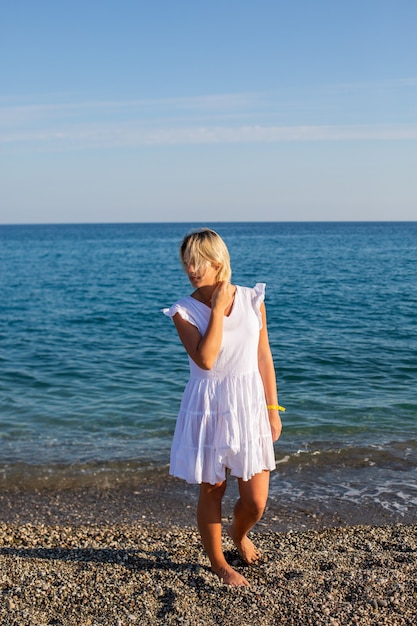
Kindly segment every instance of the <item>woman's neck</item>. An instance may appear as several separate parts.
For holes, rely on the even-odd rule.
[[[210,305],[212,297],[213,292],[215,288],[215,285],[206,285],[198,288],[195,293],[196,293],[198,297],[204,304],[209,305]]]

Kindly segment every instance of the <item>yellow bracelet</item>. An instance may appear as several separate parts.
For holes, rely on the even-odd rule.
[[[279,410],[283,412],[285,412],[286,409],[283,407],[279,405],[267,405],[267,409],[270,410]]]

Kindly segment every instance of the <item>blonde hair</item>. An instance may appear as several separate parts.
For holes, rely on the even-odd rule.
[[[230,281],[231,275],[230,257],[226,245],[221,237],[214,231],[208,228],[202,228],[188,234],[184,237],[180,247],[180,257],[184,270],[190,264],[194,265],[196,271],[208,262],[214,266],[218,265],[219,269],[216,278],[219,281]]]

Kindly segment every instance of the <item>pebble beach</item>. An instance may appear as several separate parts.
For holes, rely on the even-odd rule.
[[[123,490],[69,490],[58,493],[37,491],[32,493],[0,492],[0,625],[5,626],[111,626],[179,624],[193,626],[234,624],[242,626],[286,624],[296,626],[313,625],[415,625],[417,613],[417,525],[396,523],[380,525],[327,525],[313,514],[286,520],[286,530],[280,530],[272,523],[277,511],[267,511],[264,522],[255,528],[252,538],[262,552],[262,561],[254,566],[245,566],[229,538],[224,537],[224,548],[228,561],[250,581],[251,588],[230,588],[212,574],[194,523],[193,493],[176,500],[176,509],[162,489],[159,495],[146,485],[141,491],[123,494]]]

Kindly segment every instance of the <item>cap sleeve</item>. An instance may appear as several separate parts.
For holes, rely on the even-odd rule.
[[[259,322],[259,329],[263,328],[262,327],[262,315],[260,309],[261,305],[264,301],[265,297],[265,293],[266,283],[258,283],[254,286],[253,291],[252,304],[257,315]]]
[[[161,309],[162,313],[171,318],[178,312],[181,318],[187,321],[193,325],[198,326],[195,320],[190,313],[190,312],[184,305],[179,302],[177,302],[170,307]]]

